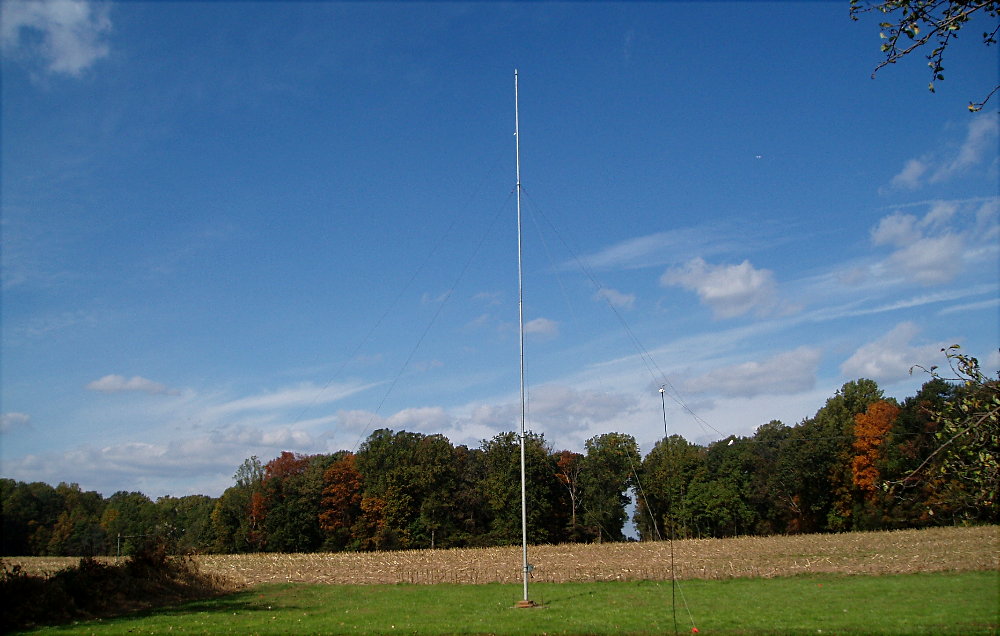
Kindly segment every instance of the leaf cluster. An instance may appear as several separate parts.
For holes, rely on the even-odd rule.
[[[915,470],[908,474],[902,484],[908,486],[931,483],[944,486],[957,514],[976,515],[983,511],[995,511],[998,505],[997,489],[1000,484],[1000,371],[994,379],[984,373],[977,358],[963,353],[957,344],[941,350],[947,358],[947,371],[934,366],[927,369],[919,368],[935,379],[951,383],[955,386],[955,398],[940,405],[932,406],[927,409],[929,416],[940,424],[936,434],[938,445]]]
[[[875,3],[870,0],[850,0],[850,15],[853,20],[858,20],[861,14],[872,12],[881,13],[887,19],[879,23],[881,44],[880,50],[885,54],[885,59],[875,67],[872,77],[883,67],[897,62],[919,48],[929,44],[933,48],[926,56],[931,73],[928,89],[935,93],[935,82],[944,80],[944,55],[946,50],[958,37],[960,30],[979,12],[995,19],[1000,15],[1000,2],[996,0],[883,0]],[[968,108],[972,112],[980,111],[994,94],[1000,89],[1000,85],[993,88],[981,102],[969,102]],[[996,44],[999,25],[992,30],[981,33],[983,42],[987,46]]]

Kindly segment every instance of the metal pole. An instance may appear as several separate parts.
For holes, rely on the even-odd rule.
[[[514,73],[515,85],[515,136],[516,170],[517,232],[518,301],[520,369],[520,447],[521,485],[522,528],[522,553],[523,599],[519,605],[527,607],[534,604],[529,600],[528,585],[530,569],[527,553],[527,532],[526,463],[526,410],[524,364],[523,280],[522,267],[521,191],[519,145],[518,74],[516,68]]]

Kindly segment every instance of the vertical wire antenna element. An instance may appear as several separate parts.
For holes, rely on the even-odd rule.
[[[674,634],[678,633],[676,610],[676,581],[673,539],[674,531],[674,525],[672,520],[668,520],[670,527],[668,532],[670,551],[670,563],[672,602],[672,612],[674,628]],[[661,407],[663,415],[664,429],[664,451],[667,455],[668,461],[670,457],[664,394],[666,389],[662,386],[658,389],[661,396]]]
[[[525,400],[523,294],[522,257],[521,194],[519,138],[518,75],[516,68],[514,74],[515,108],[515,147],[517,230],[518,306],[520,369],[520,439],[521,491],[522,525],[522,563],[523,585],[523,603],[529,603],[528,582],[530,571],[527,553],[527,528],[525,452],[526,438],[526,404]]]
[[[661,406],[663,414],[664,433],[664,437],[665,443],[668,437],[667,426],[667,422],[665,410],[665,388],[666,387],[662,386],[658,389],[661,396]]]

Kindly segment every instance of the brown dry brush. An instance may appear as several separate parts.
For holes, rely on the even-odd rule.
[[[111,563],[88,557],[80,559],[78,565],[61,569],[52,574],[27,572],[21,565],[0,561],[0,598],[4,599],[0,612],[0,633],[43,625],[117,615],[133,611],[219,595],[236,589],[232,583],[214,574],[202,573],[192,557],[168,557],[162,544],[152,544],[121,563]]]

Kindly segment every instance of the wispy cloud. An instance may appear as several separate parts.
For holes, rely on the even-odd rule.
[[[732,318],[754,310],[760,313],[766,313],[774,308],[776,297],[776,285],[773,274],[770,270],[754,268],[747,260],[738,265],[709,265],[701,257],[690,260],[684,267],[670,269],[661,276],[660,283],[665,286],[677,285],[697,293],[702,302],[712,308],[715,315],[720,318]]]
[[[824,321],[890,312],[933,304],[948,302],[972,296],[977,296],[985,294],[996,293],[998,288],[996,284],[985,284],[972,287],[906,297],[890,302],[866,306],[862,301],[856,301],[845,305],[823,308],[807,315],[807,319],[815,321]]]
[[[524,324],[524,333],[548,337],[556,337],[559,333],[559,323],[548,318],[540,317],[529,321]]]
[[[107,496],[121,489],[123,482],[153,498],[163,495],[205,494],[218,497],[231,484],[233,471],[250,454],[261,453],[262,447],[220,442],[207,436],[192,436],[164,444],[130,441],[100,446],[86,445],[60,452],[27,455],[5,461],[4,473],[22,481],[41,481],[49,483],[68,481],[78,483],[86,490],[97,490]]]
[[[955,153],[937,166],[930,178],[930,183],[938,183],[949,179],[981,164],[985,161],[995,160],[997,156],[998,119],[996,113],[983,113],[981,117],[977,116],[969,122],[966,137]]]
[[[634,294],[626,294],[612,288],[603,288],[594,294],[594,299],[606,302],[616,308],[629,310],[634,307],[636,298]]]
[[[969,121],[965,136],[960,143],[946,144],[944,150],[932,152],[907,160],[901,170],[890,180],[890,189],[916,190],[926,185],[940,183],[965,174],[978,166],[997,161],[997,153],[998,119],[996,113],[982,113]]]
[[[631,62],[632,58],[635,41],[635,29],[630,29],[623,35],[622,54],[623,60],[627,63]]]
[[[1000,298],[996,297],[978,302],[952,306],[941,310],[939,313],[943,315],[953,313],[961,313],[980,310],[997,307],[1000,307]],[[995,288],[993,292],[997,291]]]
[[[893,187],[903,189],[916,189],[921,185],[924,175],[929,171],[929,166],[926,160],[922,159],[913,158],[906,161],[902,170],[893,177],[890,182]]]
[[[497,306],[502,304],[504,293],[495,291],[491,292],[483,291],[475,294],[472,298],[473,300],[481,302],[488,306]]]
[[[30,417],[28,414],[17,412],[7,412],[0,415],[0,433],[10,433],[16,430],[29,427]]]
[[[595,270],[626,269],[636,269],[648,267],[656,267],[684,261],[699,255],[716,255],[733,251],[738,248],[738,243],[732,239],[729,233],[718,228],[692,227],[641,236],[618,242],[592,254],[583,256],[581,260],[588,267]],[[568,263],[562,266],[566,269],[576,269],[577,263]]]
[[[938,201],[925,204],[927,211],[921,216],[897,211],[881,219],[871,232],[871,241],[876,246],[888,246],[893,250],[886,260],[875,267],[882,267],[888,272],[925,285],[943,284],[953,280],[976,254],[969,251],[971,246],[987,246],[993,252],[998,223],[998,205],[996,199],[981,202],[974,206],[964,202]]]
[[[109,15],[110,3],[94,3],[83,0],[7,0],[0,5],[0,41],[5,54],[22,60],[33,67],[40,62],[46,72],[77,77],[99,60],[110,55],[110,46],[107,39],[112,27]]]
[[[172,395],[179,395],[178,391],[170,389],[165,385],[140,376],[134,376],[130,378],[115,374],[109,374],[87,384],[86,389],[97,392],[108,393],[140,392],[155,395],[165,394]]]
[[[863,377],[887,384],[907,379],[914,364],[921,364],[929,367],[940,355],[940,349],[948,344],[938,343],[922,345],[914,345],[910,342],[919,334],[920,328],[912,322],[904,322],[897,325],[889,332],[880,338],[862,345],[841,366],[842,373],[848,377]]]
[[[377,385],[380,383],[347,383],[318,386],[312,383],[304,383],[300,385],[274,391],[270,391],[233,400],[209,407],[205,412],[214,419],[223,416],[243,412],[271,412],[291,408],[304,408],[314,405],[330,403],[360,392]]]
[[[53,314],[45,314],[32,317],[21,324],[15,323],[7,326],[9,330],[9,334],[13,341],[28,340],[42,338],[63,330],[70,330],[76,327],[85,326],[94,326],[100,323],[102,317],[98,312],[90,310],[74,310]]]
[[[821,357],[821,350],[810,347],[800,347],[791,351],[783,352],[761,361],[749,361],[716,369],[700,376],[686,380],[683,385],[685,391],[692,393],[710,393],[730,397],[748,398],[763,394],[776,395],[795,394],[810,390],[815,386],[816,375]]]

